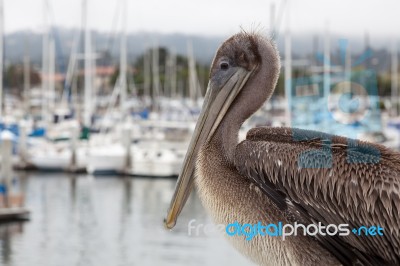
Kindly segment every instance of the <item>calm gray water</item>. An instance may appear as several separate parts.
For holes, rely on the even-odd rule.
[[[26,191],[26,205],[32,211],[31,220],[27,222],[0,225],[0,265],[13,266],[81,266],[162,265],[253,265],[232,248],[223,238],[221,234],[208,235],[201,231],[199,236],[188,236],[188,221],[196,219],[195,224],[211,223],[195,193],[184,210],[176,228],[172,231],[168,231],[163,228],[162,221],[167,209],[175,183],[174,179],[129,178],[113,177],[95,177],[83,175],[78,176],[61,174],[33,173],[17,179],[17,185]]]

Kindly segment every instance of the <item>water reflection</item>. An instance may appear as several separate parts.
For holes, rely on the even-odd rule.
[[[167,179],[130,178],[79,176],[74,175],[34,173],[19,177],[21,189],[26,189],[26,205],[32,211],[31,222],[0,225],[1,257],[1,265],[38,265],[42,266],[65,265],[71,266],[112,265],[247,265],[251,264],[233,249],[220,235],[210,236],[188,236],[187,223],[192,219],[196,219],[196,223],[206,223],[210,222],[197,196],[193,194],[182,214],[176,228],[172,233],[163,228],[162,221],[167,209],[176,180]]]

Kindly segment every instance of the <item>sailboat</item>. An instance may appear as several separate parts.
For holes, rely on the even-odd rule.
[[[57,124],[53,123],[54,114],[56,114],[56,95],[54,79],[55,71],[55,47],[54,36],[49,34],[49,30],[47,18],[48,12],[48,1],[44,0],[45,28],[43,38],[43,48],[42,99],[42,121],[46,126],[46,137],[35,140],[36,144],[31,146],[27,152],[27,159],[28,163],[39,169],[46,170],[59,170],[78,171],[86,169],[86,155],[88,147],[87,138],[81,138],[80,129],[80,123],[75,119],[62,121]],[[67,76],[70,76],[74,70],[74,67],[70,67]],[[76,58],[75,50],[73,48],[71,58]],[[71,59],[70,64],[75,65],[75,61]]]

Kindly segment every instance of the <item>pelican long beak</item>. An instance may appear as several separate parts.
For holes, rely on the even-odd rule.
[[[202,145],[210,140],[234,100],[242,89],[255,68],[249,71],[239,67],[228,80],[222,88],[215,88],[210,81],[209,83],[201,112],[197,123],[179,176],[177,182],[167,215],[164,221],[165,225],[168,229],[172,229],[175,225],[178,217],[186,202],[192,190],[194,184],[195,166],[197,155]]]

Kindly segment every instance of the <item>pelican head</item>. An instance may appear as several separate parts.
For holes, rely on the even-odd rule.
[[[177,219],[193,187],[195,175],[195,168],[198,153],[201,147],[209,142],[220,125],[226,120],[233,121],[231,129],[238,131],[242,123],[251,115],[260,108],[265,101],[269,99],[275,87],[279,75],[280,63],[279,56],[274,43],[270,40],[258,34],[242,32],[227,39],[218,49],[211,66],[208,86],[202,109],[183,164],[165,222],[165,226],[170,229],[174,227]],[[232,154],[233,150],[227,150],[228,158]],[[235,145],[229,145],[233,149]]]

